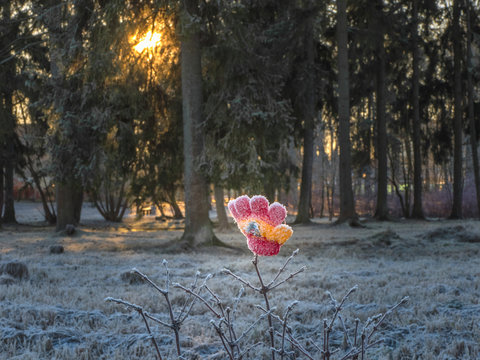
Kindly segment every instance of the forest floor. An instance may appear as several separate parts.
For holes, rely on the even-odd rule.
[[[43,224],[22,204],[24,211],[18,211],[20,225],[6,226],[0,231],[0,265],[19,260],[28,266],[29,277],[23,280],[13,279],[4,274],[0,276],[0,359],[155,359],[155,352],[139,314],[103,299],[107,297],[120,298],[139,305],[163,320],[168,322],[167,309],[163,297],[147,284],[138,281],[129,275],[131,268],[137,268],[163,287],[165,278],[162,260],[167,259],[171,280],[188,286],[198,270],[202,282],[208,273],[214,276],[207,283],[230,307],[242,284],[221,272],[224,267],[253,283],[258,282],[244,238],[236,228],[217,234],[220,239],[236,248],[202,248],[193,253],[164,254],[166,244],[182,235],[182,223],[177,221],[163,222],[149,215],[140,220],[129,217],[121,224],[106,223],[91,210],[87,210],[81,225],[72,237],[55,234],[54,229]],[[281,278],[305,265],[307,270],[270,293],[270,302],[280,316],[291,301],[298,301],[291,314],[289,323],[299,340],[313,352],[312,341],[322,347],[323,319],[331,318],[332,310],[327,291],[339,300],[354,285],[359,289],[350,296],[342,312],[346,327],[352,330],[356,317],[362,325],[368,318],[385,311],[406,296],[410,299],[387,318],[375,336],[384,341],[366,352],[369,359],[480,359],[480,222],[472,220],[454,221],[441,220],[380,222],[365,221],[366,229],[331,224],[325,219],[316,219],[312,226],[294,226],[294,234],[276,257],[260,257],[259,268],[268,282],[296,248],[300,250]],[[185,359],[228,359],[210,321],[212,317],[204,305],[197,301],[181,329],[180,340]],[[236,323],[239,335],[262,314],[255,304],[264,305],[262,297],[247,288],[238,303]],[[169,329],[151,324],[164,359],[177,359],[174,338]],[[246,345],[267,340],[266,321],[262,321],[245,337]],[[345,341],[339,322],[332,331],[331,342],[342,354]],[[247,359],[269,359],[269,345],[263,345],[248,353]],[[187,298],[183,291],[170,287],[173,308],[178,309]],[[62,245],[66,251],[61,254],[50,254],[51,245]]]

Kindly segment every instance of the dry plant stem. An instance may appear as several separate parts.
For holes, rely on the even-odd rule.
[[[282,339],[282,347],[280,351],[275,350],[281,354],[282,358],[286,355],[293,355],[295,352],[287,353],[285,350],[284,345],[286,339],[291,345],[291,346],[296,348],[308,358],[313,360],[314,358],[307,350],[303,348],[297,339],[292,336],[292,330],[287,323],[289,314],[292,309],[299,301],[295,301],[288,306],[283,319],[278,316],[279,315],[272,314],[273,318],[281,323],[283,329],[282,333],[278,332],[274,333]],[[323,354],[323,352],[311,339],[311,341],[314,346],[319,352]],[[266,313],[266,310],[261,307],[257,305],[257,307]],[[272,311],[275,309],[273,307]]]
[[[261,288],[260,292],[264,297],[266,307],[266,311],[268,312],[267,318],[268,320],[270,337],[272,352],[271,350],[272,356],[272,360],[275,360],[275,349],[274,332],[272,318],[271,314],[269,314],[270,310],[270,306],[267,294],[270,289],[268,288],[270,287],[265,286],[258,267],[258,256],[256,253],[255,256],[252,262],[254,266],[260,282]]]
[[[368,349],[377,345],[383,341],[383,339],[371,342],[373,336],[380,326],[384,321],[386,317],[394,311],[401,305],[408,301],[408,297],[404,297],[396,304],[385,312],[385,314],[379,314],[373,317],[368,319],[361,333],[360,338],[361,344],[359,349],[358,346],[357,335],[358,329],[359,319],[355,319],[355,327],[354,346],[348,353],[343,356],[340,360],[345,360],[350,358],[356,360],[360,355],[360,359],[365,359],[365,353]],[[366,335],[368,328],[372,324],[374,324],[369,334]]]
[[[156,349],[159,360],[162,360],[161,354],[155,339],[151,331],[143,310],[139,312],[140,313],[143,319],[148,332],[151,338],[155,348]]]
[[[327,321],[328,320],[324,319],[323,324],[323,355],[322,359],[324,360],[328,359],[328,350],[327,331]]]
[[[327,292],[330,298],[335,310],[331,320],[328,326],[326,326],[326,321],[324,321],[324,354],[323,356],[324,360],[329,360],[331,355],[330,351],[329,346],[330,335],[333,328],[334,323],[345,302],[351,294],[357,290],[358,286],[356,285],[350,289],[344,296],[339,305],[333,297],[330,292]]]
[[[261,288],[258,288],[254,286],[249,282],[240,277],[232,272],[228,269],[223,269],[222,272],[226,274],[231,276],[246,286],[257,292],[261,292]]]
[[[371,331],[367,337],[367,344],[369,343],[371,338],[378,328],[383,322],[387,316],[395,310],[401,305],[407,302],[409,298],[407,297],[402,298],[400,302],[399,302],[395,305],[386,311],[380,319],[373,327]]]
[[[365,334],[362,334],[361,339],[362,342],[361,347],[361,360],[364,360],[365,350]]]
[[[263,342],[260,342],[253,344],[245,349],[245,350],[240,353],[239,358],[240,359],[242,359],[244,355],[245,355],[254,348],[258,346],[263,344]]]
[[[212,319],[211,323],[212,325],[215,329],[221,340],[222,344],[230,359],[230,360],[234,360],[235,359],[232,353],[227,345],[224,333],[223,332],[220,327],[219,325],[218,327]]]
[[[355,320],[355,324],[354,341],[354,345],[355,347],[357,346],[357,342],[358,326],[360,321],[357,317]]]
[[[284,279],[278,282],[279,277],[285,270],[290,261],[297,255],[299,250],[297,248],[285,262],[271,281],[266,285],[264,282],[258,267],[258,255],[256,255],[252,261],[259,279],[260,287],[256,287],[248,281],[235,274],[227,269],[223,269],[223,273],[231,276],[250,289],[263,295],[266,306],[266,309],[262,309],[265,313],[268,319],[270,339],[272,354],[272,360],[274,360],[276,351],[275,346],[275,332],[273,328],[272,313],[273,308],[270,307],[268,296],[268,292],[278,287],[291,279],[300,273],[305,271],[306,267],[304,266]]]
[[[364,346],[359,348],[352,348],[349,352],[338,360],[342,360],[353,359],[351,360],[358,359],[359,354],[360,355],[365,356],[365,351],[383,342],[383,339],[381,339],[369,344],[364,344]]]
[[[353,346],[354,350],[357,346],[357,342],[358,328],[360,320],[357,317],[355,320],[354,343]],[[358,354],[354,356],[351,358],[354,360],[358,360]]]
[[[150,319],[158,323],[163,326],[171,329],[171,325],[167,323],[164,322],[156,317],[155,317],[150,314],[146,312],[145,311],[145,316]]]
[[[286,282],[293,278],[295,276],[305,271],[306,269],[305,265],[298,270],[296,272],[292,273],[286,278],[283,280],[272,286],[268,285],[269,290],[272,290],[276,288]]]
[[[283,272],[291,260],[298,254],[299,250],[300,249],[295,249],[297,250],[293,251],[291,256],[287,259],[283,265],[279,270],[276,275],[273,279],[267,286],[267,287],[271,287]]]
[[[261,317],[253,324],[238,338],[234,329],[234,315],[239,301],[244,289],[242,287],[238,296],[235,300],[233,314],[231,309],[229,307],[225,308],[223,303],[219,296],[213,291],[210,288],[206,283],[212,276],[208,275],[204,282],[200,287],[198,292],[195,292],[177,283],[173,284],[174,286],[183,290],[204,304],[207,308],[219,321],[217,325],[212,319],[211,323],[221,340],[223,346],[230,359],[241,360],[245,353],[249,351],[249,350],[242,351],[239,345],[240,340],[260,321],[263,316]],[[218,310],[213,307],[206,298],[201,295],[200,294],[201,289],[205,289],[214,301],[215,304]],[[222,325],[227,326],[227,333],[223,330]]]
[[[157,343],[153,335],[149,326],[146,318],[146,314],[144,313],[143,308],[135,304],[130,303],[126,301],[109,297],[108,296],[105,300],[105,301],[118,303],[119,304],[124,305],[137,311],[142,317],[146,326],[147,331],[149,335],[156,350],[159,360],[163,360]]]
[[[219,313],[201,296],[197,293],[189,289],[178,283],[173,283],[174,286],[183,290],[189,294],[193,296],[202,302],[216,317],[220,319],[222,317],[220,313]]]
[[[282,335],[281,340],[282,338],[281,345],[281,351],[280,349],[281,360],[283,360],[286,352],[285,349],[285,339],[287,327],[287,323],[289,314],[292,309],[292,308],[299,302],[295,301],[289,305],[286,310],[284,315],[283,322],[283,328]]]
[[[289,334],[287,333],[288,337],[287,335],[286,339],[290,344],[296,348],[304,355],[309,359],[311,360],[315,360],[315,358],[306,350],[303,347],[298,341]],[[277,333],[277,335],[280,335],[280,333]]]
[[[351,348],[353,347],[353,345],[348,334],[348,332],[344,321],[340,314],[338,317],[341,323],[344,333],[345,338],[347,343],[347,346]]]
[[[181,352],[179,331],[181,323],[174,317],[172,306],[169,297],[169,283],[170,281],[169,276],[169,272],[166,260],[163,263],[166,269],[166,288],[162,289],[151,280],[144,274],[135,268],[131,270],[140,276],[146,281],[153,287],[163,295],[166,301],[169,312],[170,320],[171,321],[170,328],[174,331],[176,345],[177,355],[181,357]]]
[[[228,339],[224,333],[221,333],[229,345],[233,357],[236,349],[239,354],[241,352],[238,346],[237,338],[234,329],[233,323],[230,319],[230,315],[231,309],[227,307],[226,309],[225,309],[221,300],[219,296],[210,289],[205,282],[204,286],[207,291],[212,297],[215,301],[217,305],[220,310],[222,317],[220,320],[220,325],[219,327],[221,331],[221,323],[224,323],[227,327],[229,333],[229,337]]]

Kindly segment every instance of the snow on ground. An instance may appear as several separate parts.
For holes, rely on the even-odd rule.
[[[9,226],[0,231],[0,264],[12,261],[22,261],[29,267],[29,278],[9,285],[0,285],[0,359],[155,359],[155,354],[140,316],[118,305],[103,301],[110,296],[141,305],[167,322],[166,304],[161,295],[146,284],[131,283],[121,276],[135,266],[164,287],[164,270],[162,259],[167,259],[173,281],[189,285],[198,269],[202,280],[208,273],[214,276],[208,283],[229,306],[240,289],[240,284],[220,271],[225,267],[254,283],[258,282],[244,238],[237,229],[216,234],[226,243],[233,245],[238,249],[212,248],[201,249],[195,253],[165,254],[165,245],[181,236],[181,223],[156,221],[152,216],[138,221],[129,216],[123,224],[104,223],[87,203],[81,227],[72,238],[56,235],[51,227],[40,226],[41,216],[36,219],[34,204],[20,203],[17,209],[18,220],[29,225]],[[457,221],[404,221],[380,223],[368,221],[366,229],[352,228],[346,225],[332,226],[325,220],[318,220],[314,226],[294,226],[294,234],[276,257],[260,258],[259,267],[266,279],[271,279],[294,249],[301,249],[287,269],[286,275],[306,264],[307,270],[271,293],[271,303],[280,315],[293,300],[299,301],[291,316],[290,324],[307,347],[310,340],[321,346],[323,319],[330,318],[332,311],[326,291],[330,291],[337,299],[356,284],[359,288],[349,299],[343,313],[347,327],[351,328],[356,317],[363,323],[369,317],[386,310],[406,295],[410,300],[387,319],[378,334],[385,341],[366,353],[370,359],[480,359],[480,257],[480,222],[471,220]],[[181,330],[181,344],[187,359],[226,359],[220,342],[209,322],[212,317],[204,306],[197,302]],[[254,305],[264,303],[262,298],[247,288],[237,308],[237,323],[239,334],[262,314]],[[173,335],[170,330],[151,324],[165,359],[176,359]],[[262,323],[249,334],[248,342],[266,341],[266,324]],[[187,297],[181,290],[171,288],[172,305],[178,309]],[[250,353],[248,359],[269,359],[268,347],[263,346]],[[336,327],[332,335],[333,346],[342,347],[344,342],[341,329]],[[49,254],[49,247],[55,244],[64,245],[65,254]]]

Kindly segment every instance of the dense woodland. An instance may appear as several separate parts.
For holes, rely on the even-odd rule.
[[[478,146],[480,119],[480,2],[476,0],[349,1],[225,0],[76,0],[64,1],[6,0],[0,2],[0,123],[0,213],[5,224],[15,222],[14,177],[21,178],[39,192],[46,220],[59,230],[80,221],[84,196],[93,201],[106,220],[121,221],[127,207],[141,206],[146,200],[159,206],[169,204],[175,217],[185,216],[184,241],[189,244],[216,241],[208,216],[211,196],[217,201],[220,224],[226,222],[224,200],[239,194],[265,194],[270,201],[279,200],[294,209],[297,223],[308,223],[313,216],[327,216],[356,225],[360,215],[379,219],[441,217],[479,217],[480,193]],[[177,203],[185,201],[185,215]]]

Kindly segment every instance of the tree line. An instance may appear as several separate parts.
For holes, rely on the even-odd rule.
[[[357,224],[364,200],[376,204],[365,213],[384,221],[392,216],[392,196],[404,217],[424,218],[426,205],[432,201],[430,194],[445,194],[451,218],[463,218],[465,192],[476,195],[476,207],[480,206],[480,184],[478,158],[480,51],[479,2],[475,0],[352,1],[196,0],[173,1],[163,0],[82,0],[58,1],[15,0],[1,3],[0,42],[0,93],[2,97],[0,139],[0,207],[3,222],[15,222],[14,174],[28,180],[40,195],[46,220],[60,229],[80,221],[83,196],[88,195],[105,219],[120,222],[128,206],[140,205],[147,199],[157,205],[169,203],[175,216],[184,216],[177,203],[179,196],[185,201],[186,228],[184,238],[186,244],[216,241],[208,217],[209,189],[213,189],[220,219],[225,220],[224,191],[263,193],[270,199],[288,199],[295,191],[296,223],[308,223],[314,212],[323,215],[325,206],[339,220]]]

